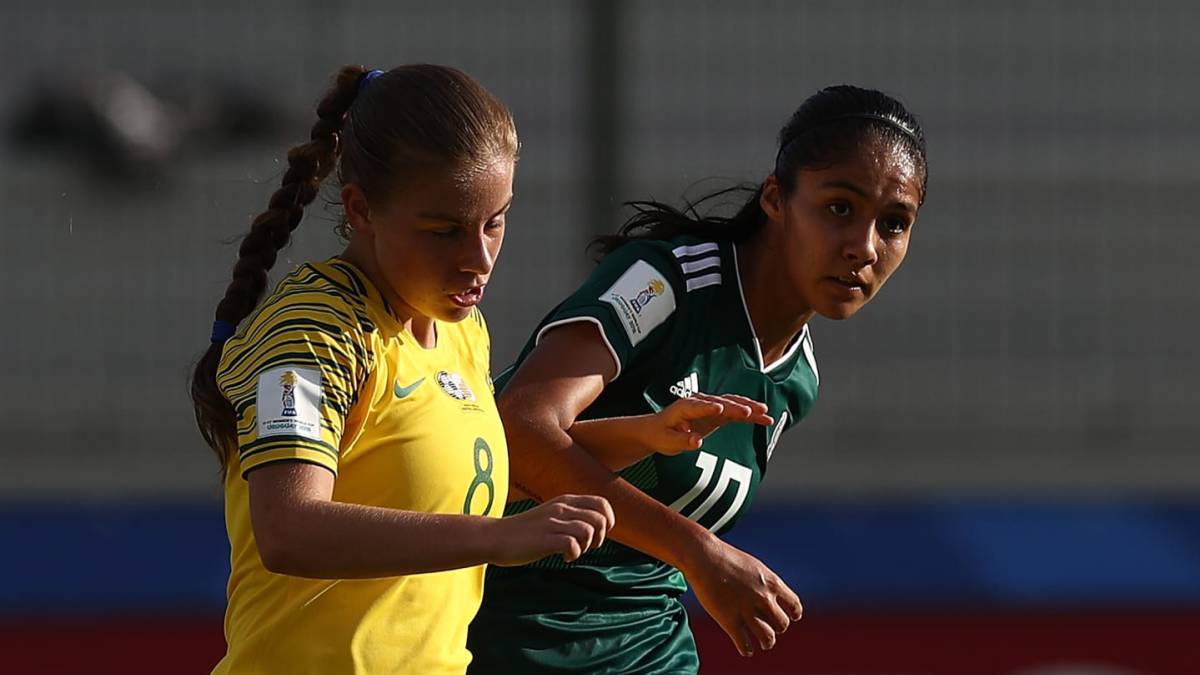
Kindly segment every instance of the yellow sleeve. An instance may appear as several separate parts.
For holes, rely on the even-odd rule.
[[[290,460],[314,463],[337,474],[340,442],[349,410],[372,365],[364,333],[353,307],[335,296],[321,291],[277,297],[258,312],[247,328],[225,344],[217,378],[219,388],[234,407],[237,426],[239,471],[243,477],[251,469],[273,461]]]

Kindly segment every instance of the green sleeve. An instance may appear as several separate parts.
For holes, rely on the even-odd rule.
[[[597,325],[617,365],[617,378],[641,353],[652,351],[662,343],[678,313],[678,304],[685,296],[680,268],[665,242],[640,241],[627,244],[607,256],[587,280],[546,318],[535,337],[535,342],[551,329],[572,322],[587,321]]]

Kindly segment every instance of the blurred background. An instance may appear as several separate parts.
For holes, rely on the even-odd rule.
[[[497,370],[511,361],[539,318],[589,273],[586,239],[620,225],[620,201],[652,197],[669,202],[768,174],[776,132],[801,100],[824,85],[847,82],[893,93],[922,119],[929,140],[930,188],[905,265],[876,302],[848,323],[813,322],[822,397],[812,415],[781,440],[753,513],[730,538],[774,567],[806,601],[806,618],[770,653],[745,661],[698,607],[691,611],[706,673],[845,675],[1170,675],[1200,672],[1200,452],[1197,383],[1200,110],[1194,79],[1200,64],[1200,5],[1191,2],[691,1],[372,2],[347,0],[159,2],[7,1],[0,9],[0,171],[0,350],[5,388],[0,414],[0,579],[0,669],[13,672],[207,672],[224,651],[221,623],[228,558],[215,461],[196,433],[186,392],[187,371],[207,344],[213,309],[226,284],[239,238],[277,184],[286,147],[306,137],[317,98],[343,62],[379,67],[424,61],[460,66],[511,105],[523,144],[506,248],[486,303]],[[311,208],[279,268],[336,253],[335,211]]]

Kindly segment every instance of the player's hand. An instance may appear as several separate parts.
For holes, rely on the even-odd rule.
[[[752,656],[755,649],[769,650],[775,645],[778,635],[786,631],[791,623],[801,618],[803,609],[799,598],[775,573],[754,557],[713,537],[702,548],[702,553],[684,574],[701,604],[732,640],[741,655]]]
[[[491,548],[490,563],[501,566],[515,566],[529,563],[554,554],[561,554],[567,563],[576,560],[585,552],[600,546],[615,523],[615,515],[609,502],[604,497],[587,495],[562,495],[520,514],[495,520],[492,529],[495,535]]]
[[[700,448],[705,437],[726,424],[741,422],[769,426],[774,420],[767,413],[767,405],[739,395],[714,395],[698,393],[686,398],[681,398],[657,413],[646,417],[641,435],[643,442],[653,452],[672,455]]]

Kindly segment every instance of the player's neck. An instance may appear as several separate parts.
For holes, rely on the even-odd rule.
[[[353,238],[339,257],[359,269],[376,289],[384,300],[391,315],[401,325],[424,350],[436,347],[437,342],[436,321],[418,312],[405,302],[389,285],[370,252],[355,244]]]
[[[764,363],[772,363],[782,357],[794,340],[814,314],[782,279],[786,277],[782,258],[773,254],[761,237],[753,237],[748,241],[736,244],[738,259],[738,272],[745,301],[751,324],[759,341]]]

